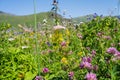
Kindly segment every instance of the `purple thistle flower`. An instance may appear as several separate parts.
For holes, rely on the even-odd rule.
[[[47,68],[43,68],[43,73],[48,73],[49,71],[49,69]]]
[[[40,76],[36,76],[35,80],[42,80],[44,79]]]
[[[92,50],[91,54],[92,52],[92,56],[95,56],[96,52],[95,50]]]
[[[74,72],[69,72],[68,76],[71,77],[75,76],[74,75]]]
[[[89,73],[87,73],[85,77],[85,79],[90,80],[97,80],[96,76],[97,75],[91,72]]]
[[[81,70],[83,68],[92,69],[92,64],[88,62],[81,62],[80,66]]]
[[[83,56],[82,61],[87,62],[89,62],[89,64],[92,60],[92,58],[90,57],[84,57]]]
[[[97,71],[98,69],[98,65],[94,65],[96,66],[93,66],[93,70]]]
[[[64,40],[62,43],[61,41],[61,46],[66,46],[66,42]]]
[[[47,42],[45,43],[49,46],[51,46],[50,42]]]
[[[95,13],[93,14],[93,18],[95,18],[99,15],[96,13]]]
[[[81,70],[82,69],[84,68],[84,64],[82,62],[80,65]]]
[[[69,72],[68,76],[69,78],[69,80],[73,80],[74,72]]]
[[[115,53],[119,52],[115,49],[117,48],[111,47],[107,49],[107,53],[113,54],[117,54]]]

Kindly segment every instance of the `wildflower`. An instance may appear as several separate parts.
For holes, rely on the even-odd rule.
[[[42,80],[44,79],[40,76],[36,76],[35,80]]]
[[[92,56],[95,56],[96,52],[95,50],[92,50],[91,54],[92,52]]]
[[[94,65],[96,66],[93,66],[93,70],[97,71],[98,69],[98,65]]]
[[[111,43],[111,46],[114,47],[116,45],[113,43]]]
[[[111,37],[109,36],[103,36],[104,39],[111,40]]]
[[[48,73],[49,71],[49,69],[47,68],[43,68],[42,72],[43,70],[43,73]]]
[[[83,68],[92,69],[92,64],[88,62],[84,62],[84,60],[80,65],[81,70]]]
[[[97,35],[97,36],[101,37],[99,36],[102,36],[103,33],[102,32],[98,32]]]
[[[82,54],[82,52],[80,52],[79,51],[78,56],[81,56]]]
[[[86,47],[87,50],[90,50],[90,47]]]
[[[83,24],[85,22],[80,22],[80,24]]]
[[[8,41],[12,41],[16,39],[13,38],[9,38]]]
[[[51,46],[50,42],[47,42],[45,43],[49,46]]]
[[[66,35],[70,36],[70,33],[68,29],[66,29]]]
[[[118,44],[120,47],[120,42]]]
[[[66,42],[64,40],[62,43],[61,41],[61,46],[66,46]]]
[[[107,49],[107,53],[113,54],[117,54],[115,53],[119,52],[115,49],[117,48],[111,47]]]
[[[74,72],[69,72],[69,75],[67,76],[73,77],[74,76]]]
[[[47,23],[47,19],[43,19],[43,24],[45,25]]]
[[[95,18],[99,15],[96,13],[94,13],[93,16]]]
[[[92,58],[90,57],[84,57],[83,56],[82,61],[80,65],[80,68],[83,68],[92,69],[92,64],[90,63],[92,60]]]
[[[49,37],[52,38],[52,34],[50,34]]]
[[[82,39],[84,37],[82,35],[78,33],[78,35],[77,33],[78,38]]]
[[[118,56],[114,56],[112,59],[112,61],[120,60],[120,55],[116,55]]]
[[[85,79],[90,80],[97,80],[96,76],[97,75],[91,72],[89,73],[87,73],[85,77]]]
[[[69,78],[69,80],[73,80],[74,72],[69,72],[68,76]]]
[[[68,64],[67,58],[63,57],[61,60],[62,63],[67,64]]]
[[[58,25],[56,26],[54,26],[53,29],[55,30],[66,29],[64,26]]]
[[[84,64],[82,62],[80,65],[81,70],[83,67],[84,69]]]
[[[29,46],[22,46],[22,49],[29,48]]]
[[[54,52],[51,50],[46,51],[49,53],[50,53]]]
[[[78,24],[74,24],[74,28],[76,29],[80,26]]]
[[[82,61],[87,62],[89,62],[89,64],[92,60],[92,58],[90,57],[84,57],[83,56]]]

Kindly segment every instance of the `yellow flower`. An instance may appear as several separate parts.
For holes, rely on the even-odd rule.
[[[66,29],[66,35],[70,36],[70,33],[68,29]]]
[[[34,34],[34,32],[31,32],[30,35],[33,36]]]
[[[56,30],[53,34],[52,39],[53,42],[57,43],[61,43],[63,40],[63,36],[61,32],[60,34],[60,32]]]
[[[82,52],[80,52],[79,51],[78,56],[81,56],[82,54]]]
[[[67,58],[63,57],[61,60],[62,63],[67,64],[68,64]]]

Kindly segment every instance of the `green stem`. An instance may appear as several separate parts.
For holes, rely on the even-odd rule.
[[[38,46],[38,38],[37,29],[38,31],[37,26],[37,22],[36,9],[36,0],[33,0],[34,6],[34,22],[35,30],[35,34],[36,38],[35,36],[36,49],[37,58],[38,66],[38,74],[40,77],[40,64],[39,59]]]

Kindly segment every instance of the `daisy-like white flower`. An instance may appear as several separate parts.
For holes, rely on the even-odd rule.
[[[8,41],[12,41],[16,39],[13,38],[9,38]]]
[[[22,46],[22,49],[29,48],[29,46]]]

